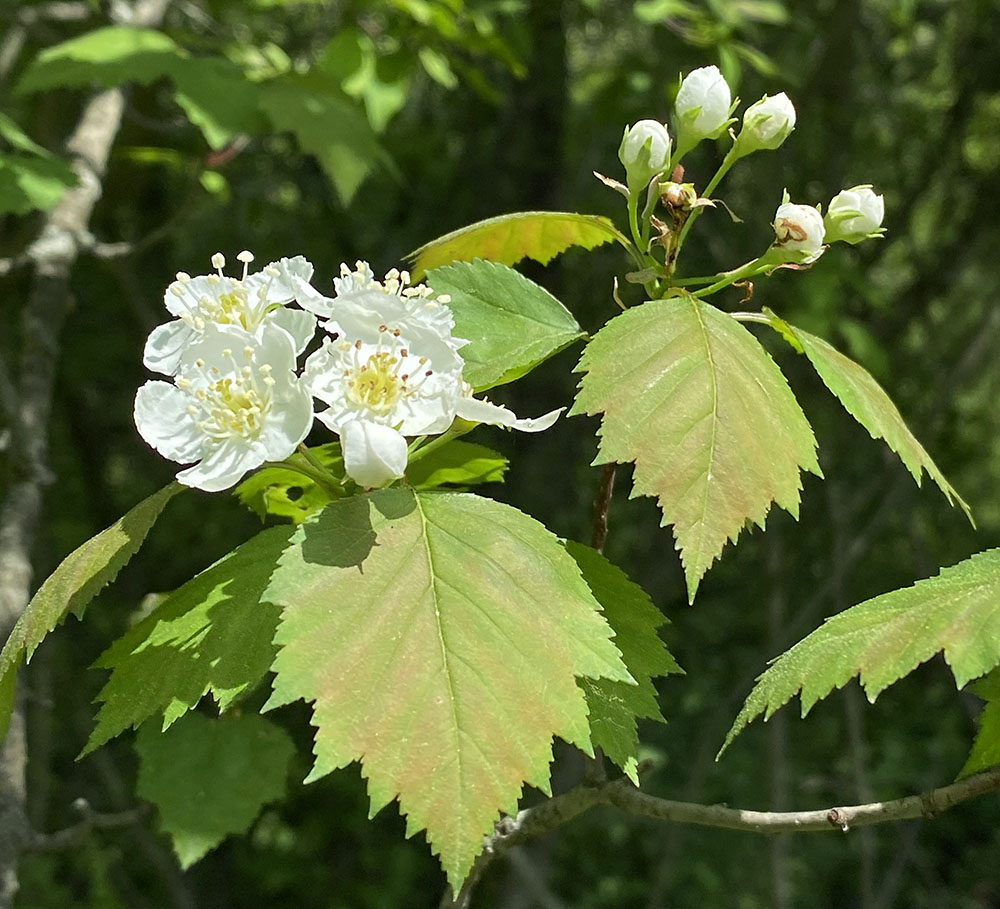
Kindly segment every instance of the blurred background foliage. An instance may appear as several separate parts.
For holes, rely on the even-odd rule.
[[[756,673],[828,615],[1000,543],[1000,307],[1000,219],[1000,16],[994,0],[636,0],[177,1],[142,54],[116,52],[103,3],[70,4],[80,14],[61,22],[46,15],[52,4],[6,2],[0,20],[0,258],[21,252],[71,176],[58,154],[92,85],[130,82],[127,114],[92,228],[97,244],[134,243],[127,255],[84,255],[76,265],[52,430],[54,475],[36,563],[42,579],[67,552],[169,479],[172,467],[143,446],[130,421],[143,339],[160,320],[163,289],[177,270],[200,273],[213,252],[252,249],[260,261],[304,253],[322,278],[360,257],[382,272],[426,240],[481,218],[517,209],[566,209],[620,216],[618,201],[590,172],[615,174],[622,126],[642,117],[666,118],[682,71],[715,62],[747,103],[785,89],[799,110],[798,128],[782,148],[741,162],[721,190],[742,224],[717,210],[700,219],[682,266],[687,274],[709,273],[755,256],[770,241],[769,221],[785,186],[797,202],[825,202],[842,187],[871,181],[886,196],[886,240],[832,250],[806,274],[781,273],[757,285],[754,300],[820,334],[865,364],[888,389],[917,435],[978,515],[978,533],[932,488],[916,489],[898,461],[857,427],[794,354],[762,337],[786,370],[817,433],[826,482],[807,476],[800,523],[780,512],[726,551],[689,609],[676,554],[653,501],[628,499],[628,471],[620,471],[607,553],[647,589],[671,620],[666,639],[688,675],[662,681],[665,727],[648,724],[645,787],[665,797],[759,808],[803,808],[900,796],[950,782],[965,760],[980,702],[955,687],[939,657],[868,706],[854,682],[799,721],[792,707],[746,733],[718,764],[713,758]],[[490,869],[473,905],[502,907],[847,906],[978,907],[1000,903],[1000,840],[994,796],[934,820],[825,836],[774,837],[658,825],[597,810]],[[184,874],[154,825],[93,833],[67,850],[24,859],[19,906],[235,906],[365,907],[437,905],[444,880],[420,836],[409,842],[393,807],[369,822],[362,778],[355,767],[303,788],[311,748],[306,708],[278,717],[300,744],[286,802],[268,808],[247,837],[232,839]],[[73,763],[86,738],[103,672],[85,669],[127,625],[148,593],[171,589],[251,533],[258,520],[229,497],[190,493],[172,504],[137,560],[87,614],[45,642],[28,669],[29,813],[37,830],[70,824],[75,797],[108,811],[134,804],[135,757],[125,739]],[[593,421],[574,417],[539,438],[479,431],[513,458],[507,483],[491,491],[567,536],[586,541],[597,478]],[[609,276],[627,270],[619,250],[569,253],[546,269],[527,266],[592,331],[615,313]],[[570,403],[578,349],[571,349],[503,393],[524,414]],[[0,279],[0,326],[15,326],[27,295],[27,277],[15,270]],[[689,156],[687,177],[704,186],[725,150],[707,142]],[[579,755],[557,747],[556,788],[579,776]],[[4,329],[0,346],[10,359],[18,333]]]

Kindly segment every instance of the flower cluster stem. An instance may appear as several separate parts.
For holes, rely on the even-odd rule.
[[[729,151],[715,174],[706,186],[702,194],[707,198],[711,198],[711,195],[740,156],[735,153],[735,144]],[[679,254],[688,233],[703,209],[695,208],[683,226],[675,244],[675,256]]]

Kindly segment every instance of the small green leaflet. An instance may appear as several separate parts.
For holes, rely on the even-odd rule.
[[[38,645],[71,612],[80,620],[89,603],[103,587],[110,583],[138,550],[168,501],[185,488],[175,483],[171,483],[138,504],[112,525],[83,544],[67,557],[40,587],[16,623],[0,654],[0,692],[12,692],[14,683],[12,678],[22,658],[29,660]],[[0,697],[0,729],[0,737],[7,733],[12,697]]]
[[[276,650],[272,643],[280,609],[261,597],[283,550],[287,547],[293,528],[286,525],[265,530],[168,595],[153,612],[113,643],[94,665],[113,672],[96,699],[101,704],[94,729],[82,753],[87,754],[130,727],[137,727],[153,715],[163,714],[162,728],[167,728],[210,692],[223,712],[244,692],[254,688],[269,672]]]
[[[108,87],[130,82],[149,83],[171,74],[176,63],[185,53],[168,35],[154,29],[110,26],[92,31],[44,49],[29,63],[16,86],[16,93],[24,94],[62,87],[86,86],[95,83]]]
[[[372,815],[397,797],[411,834],[423,829],[457,892],[500,811],[515,812],[524,781],[548,793],[552,737],[557,735],[591,753],[587,707],[576,677],[631,681],[611,638],[612,633],[573,559],[545,527],[511,507],[469,494],[423,493],[399,487],[339,500],[298,528],[264,596],[282,605],[272,708],[301,698],[313,702],[316,759],[310,780],[358,760],[367,779]]]
[[[639,785],[637,761],[639,743],[636,719],[644,718],[665,722],[659,708],[651,677],[683,672],[660,639],[657,629],[668,621],[641,588],[596,550],[572,541],[566,541],[566,549],[576,561],[594,596],[604,609],[605,617],[615,634],[614,641],[636,685],[605,679],[582,679],[578,682],[585,692],[589,709],[592,742],[623,770],[635,785]]]
[[[960,779],[974,774],[1000,764],[1000,670],[995,669],[972,686],[973,692],[986,701],[978,722],[978,731],[970,754],[959,775]]]
[[[629,248],[631,244],[609,219],[603,216],[558,212],[523,212],[504,215],[478,222],[435,239],[406,256],[413,264],[413,278],[420,281],[431,269],[457,261],[469,261],[478,258],[512,266],[525,257],[545,264],[570,247],[579,246],[589,250],[614,240]]]
[[[470,263],[464,262],[435,269],[426,276],[429,284],[438,294],[448,294],[451,298],[449,305],[455,319],[454,335],[470,341],[459,350],[465,362],[463,376],[477,392],[518,379],[543,361],[585,335],[575,319],[557,299],[541,287],[507,266],[477,259]]]
[[[233,715],[212,719],[193,712],[163,733],[149,725],[140,730],[136,743],[139,762],[136,794],[157,806],[162,830],[170,837],[181,867],[187,869],[229,836],[246,832],[264,805],[284,797],[288,770],[296,749],[286,732],[258,714]]]
[[[824,340],[782,321],[781,326],[773,325],[791,344],[788,333],[798,342],[826,386],[841,402],[845,408],[875,439],[882,438],[900,458],[919,486],[924,469],[942,490],[950,504],[958,503],[975,527],[969,506],[954,489],[906,425],[898,410],[884,390],[864,368],[841,353]]]
[[[748,520],[763,526],[772,501],[797,517],[801,486],[799,468],[821,475],[813,433],[778,367],[748,331],[727,314],[692,297],[647,302],[612,319],[589,343],[576,370],[585,372],[572,413],[603,414],[596,464],[635,461],[634,494],[657,495],[665,524],[672,524],[687,579],[689,598],[692,602],[702,577],[729,540],[734,542]]]
[[[729,732],[720,754],[749,722],[764,713],[765,720],[797,694],[801,696],[803,717],[821,699],[857,675],[871,703],[884,689],[942,650],[959,688],[1000,664],[1000,549],[992,549],[976,555],[910,587],[883,594],[839,613],[774,661],[761,676]]]
[[[406,483],[418,489],[429,489],[447,486],[462,488],[486,483],[501,482],[508,467],[506,458],[486,446],[455,439],[421,456],[418,452],[406,467]],[[329,493],[301,474],[283,467],[270,467],[259,471],[237,486],[235,492],[240,501],[263,519],[270,515],[290,519],[294,524],[301,522],[334,499]],[[338,477],[343,478],[344,471],[339,442],[313,447],[310,452]],[[296,461],[303,457],[296,452],[287,460]]]

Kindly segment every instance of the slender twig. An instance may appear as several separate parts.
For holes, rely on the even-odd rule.
[[[846,833],[853,829],[916,819],[930,819],[959,804],[1000,790],[1000,768],[996,768],[948,785],[919,794],[883,802],[795,811],[758,811],[668,800],[646,794],[624,779],[597,785],[582,784],[567,792],[498,822],[496,830],[485,842],[483,851],[457,897],[452,901],[449,892],[441,902],[441,907],[466,907],[476,884],[488,866],[512,847],[524,844],[552,831],[598,805],[611,806],[626,814],[668,823],[764,834],[840,831]]]
[[[591,547],[599,552],[603,552],[608,533],[608,527],[609,511],[612,498],[616,471],[616,464],[612,462],[603,466],[597,498],[595,499],[591,541]]]
[[[78,823],[51,834],[36,833],[26,846],[28,851],[45,852],[57,851],[69,847],[84,837],[94,829],[105,829],[131,826],[143,821],[150,813],[148,805],[142,805],[124,811],[109,813],[102,813],[94,811],[85,799],[77,799],[73,806],[81,815],[82,819]]]

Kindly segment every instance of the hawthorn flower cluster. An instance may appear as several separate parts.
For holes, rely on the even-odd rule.
[[[719,139],[728,129],[733,143],[719,172],[707,188],[709,193],[737,160],[758,151],[778,149],[792,132],[796,122],[796,109],[785,93],[764,97],[746,109],[738,134],[729,128],[738,121],[731,116],[739,101],[733,102],[729,85],[716,66],[707,66],[690,72],[680,83],[675,102],[677,141],[675,149],[666,125],[655,120],[642,120],[626,129],[618,154],[626,171],[628,193],[642,193],[653,180],[673,179],[673,170],[683,156],[704,139]],[[819,207],[792,203],[786,194],[772,221],[776,239],[766,255],[768,264],[811,264],[834,242],[857,243],[883,234],[884,200],[869,184],[840,191],[830,202],[825,217]]]
[[[462,376],[464,363],[459,350],[468,342],[453,336],[454,322],[447,295],[436,295],[425,285],[410,286],[407,272],[390,271],[383,282],[377,281],[367,263],[358,262],[354,270],[343,265],[331,299],[312,287],[313,266],[303,257],[284,258],[250,274],[253,255],[245,250],[236,257],[244,266],[240,279],[224,275],[225,259],[220,253],[211,258],[216,273],[193,277],[181,272],[167,290],[164,305],[175,319],[155,328],[145,344],[144,365],[169,378],[146,382],[137,392],[134,415],[143,439],[167,459],[191,465],[176,475],[180,483],[209,491],[228,489],[254,468],[289,457],[306,438],[316,419],[339,436],[348,477],[367,488],[381,487],[405,475],[409,437],[445,433],[457,418],[475,423],[489,423],[532,432],[550,427],[561,411],[552,412],[536,420],[521,420],[506,408],[475,398]],[[298,362],[320,328],[322,341],[300,369]],[[314,397],[326,407],[316,412]]]

